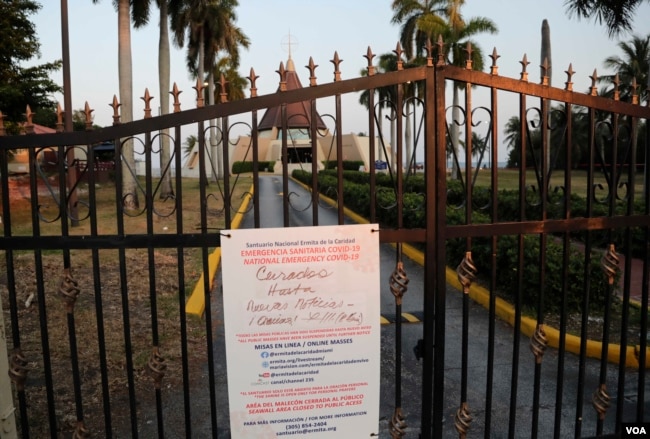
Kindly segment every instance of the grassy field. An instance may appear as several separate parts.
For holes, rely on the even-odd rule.
[[[497,176],[499,189],[518,190],[520,175],[518,169],[498,169]],[[588,183],[587,172],[583,170],[573,170],[570,174],[570,182],[573,193],[586,198],[588,191]],[[552,172],[550,182],[551,189],[565,185],[565,174],[564,170],[557,170]],[[487,187],[491,186],[491,169],[479,169],[477,180],[477,185]],[[643,192],[643,173],[637,173],[635,180],[635,190],[636,198],[639,198]],[[527,170],[525,177],[526,185],[537,185],[537,178],[534,170]],[[594,184],[600,184],[603,188],[607,188],[607,181],[603,173],[597,172],[594,176]],[[627,173],[621,176],[621,181],[627,180]]]
[[[109,235],[116,234],[118,229],[115,185],[110,183],[95,185],[95,199],[90,199],[88,184],[81,183],[76,191],[79,227],[69,227],[69,235],[91,235],[91,208],[96,215],[97,235]],[[32,236],[33,230],[30,187],[27,177],[11,178],[10,189],[11,218],[5,218],[5,222],[10,219],[12,228],[11,233],[15,236]],[[60,217],[58,184],[56,180],[40,181],[38,187],[38,213],[41,219],[38,223],[41,235],[60,235],[62,231]],[[199,181],[195,179],[182,179],[182,192],[178,195],[183,224],[181,233],[196,233],[200,228],[201,203]],[[178,233],[176,209],[176,196],[161,200],[154,182],[153,211],[152,209],[153,228],[152,233]],[[211,181],[205,189],[208,229],[213,230],[225,227],[225,214],[223,201],[224,183]],[[146,202],[144,194],[140,191],[139,196],[140,209],[126,212],[123,218],[125,235],[147,233]],[[242,197],[250,188],[252,181],[249,177],[233,177],[231,182],[232,204],[237,206],[242,202]],[[143,191],[145,187],[144,179],[140,179],[139,184]]]
[[[81,388],[86,427],[98,437],[103,435],[101,355],[100,347],[104,346],[108,385],[114,426],[128,426],[128,361],[132,362],[134,386],[139,398],[153,394],[154,384],[148,368],[154,343],[165,360],[164,392],[178,392],[182,381],[182,354],[181,323],[186,299],[201,275],[203,267],[201,248],[147,250],[143,249],[127,249],[122,256],[118,250],[71,250],[70,255],[71,266],[68,273],[78,294],[71,313],[62,290],[66,274],[63,251],[13,251],[13,288],[17,311],[21,351],[27,360],[28,377],[25,392],[29,407],[29,423],[33,437],[48,437],[45,357],[49,359],[60,434],[66,437],[76,428],[75,405],[71,368],[71,345],[76,346],[82,383]],[[97,185],[96,199],[89,203],[88,186],[79,187],[80,218],[88,216],[88,204],[96,210],[97,234],[111,236],[117,233],[116,197],[114,184]],[[204,320],[187,315],[186,338],[191,376],[201,376],[206,359],[206,329]],[[11,230],[13,236],[32,236],[33,228],[29,187],[13,187],[10,218]],[[200,233],[201,200],[198,179],[182,180],[182,233]],[[45,185],[40,185],[38,203],[43,221],[38,221],[40,235],[61,235],[58,202]],[[206,189],[207,220],[209,234],[225,227],[225,212],[223,208],[223,186],[212,181]],[[178,233],[174,199],[162,200],[155,197],[152,233],[156,235]],[[145,209],[124,215],[124,234],[148,233]],[[0,291],[9,351],[13,349],[13,335],[9,310],[9,288],[3,287]],[[238,206],[251,185],[250,177],[233,180],[232,204]],[[88,236],[92,234],[90,218],[84,218],[78,226],[69,228],[70,235]],[[8,286],[6,253],[0,261],[0,284]],[[48,339],[49,351],[44,355],[42,338]],[[76,345],[69,341],[73,332],[76,338]],[[124,329],[128,317],[129,331]],[[103,333],[103,343],[97,341]],[[128,343],[131,355],[126,355]]]

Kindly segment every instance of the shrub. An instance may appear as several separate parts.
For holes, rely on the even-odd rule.
[[[602,312],[609,289],[607,280],[600,263],[603,250],[592,250],[590,265],[586,270],[584,250],[570,246],[568,260],[565,264],[563,246],[551,235],[547,235],[545,248],[546,252],[545,283],[544,292],[540,291],[540,238],[537,234],[522,236],[522,260],[520,264],[519,237],[508,235],[498,237],[494,263],[497,268],[495,281],[501,295],[512,302],[520,299],[522,307],[537,308],[541,292],[543,295],[543,311],[548,312],[559,312],[563,296],[568,312],[580,312],[584,300],[588,300],[590,309]],[[346,171],[341,174],[344,181],[344,204],[357,213],[367,218],[370,212],[369,174],[356,171]],[[424,190],[424,180],[419,176],[403,186],[412,190],[403,194],[403,228],[425,228]],[[389,178],[377,173],[376,207],[377,221],[384,227],[397,227],[397,214],[395,192]],[[490,283],[492,273],[484,269],[492,266],[492,237],[478,237],[471,240],[472,258],[479,271],[479,282]],[[464,193],[460,182],[450,180],[448,188],[447,224],[454,225],[465,223]],[[515,191],[499,191],[497,208],[498,221],[519,221],[519,194]],[[491,222],[488,210],[476,208],[489,205],[490,195],[489,190],[479,191],[474,189],[473,196],[472,224],[486,224]],[[466,251],[466,238],[446,240],[447,264],[455,268],[462,260]],[[337,199],[338,173],[331,171],[323,171],[318,175],[319,191]],[[552,196],[548,206],[555,208],[553,215],[564,216],[564,205],[557,196]],[[311,173],[304,171],[294,171],[293,177],[307,184],[311,184]],[[540,206],[528,206],[525,219],[541,217]],[[642,234],[640,230],[633,230],[631,235],[641,242]],[[523,271],[519,288],[519,266]],[[586,287],[589,295],[585,298],[583,291]],[[572,200],[576,205],[580,206],[579,200]]]
[[[342,160],[342,166],[343,170],[359,171],[360,167],[364,166],[365,164],[364,162],[359,160],[355,161],[349,160]],[[323,162],[325,169],[336,169],[338,166],[338,160],[327,160]]]
[[[232,170],[232,174],[238,174],[242,173],[253,172],[253,162],[249,161],[238,161],[233,163]],[[258,161],[258,171],[272,171],[275,165],[275,161]]]

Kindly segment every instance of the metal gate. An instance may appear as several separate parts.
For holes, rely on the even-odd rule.
[[[151,118],[150,96],[145,95],[144,119],[120,124],[118,101],[113,102],[115,126],[83,132],[30,135],[33,126],[28,109],[24,136],[0,136],[3,239],[0,244],[4,257],[2,304],[15,416],[22,437],[229,436],[219,311],[219,285],[212,278],[220,228],[231,228],[244,215],[260,228],[260,179],[272,172],[281,185],[278,198],[285,227],[296,210],[309,212],[312,225],[320,225],[318,211],[325,197],[332,199],[341,225],[353,208],[365,220],[379,223],[381,245],[393,244],[394,264],[381,294],[394,297],[394,320],[382,329],[386,401],[382,401],[380,437],[604,437],[622,432],[623,423],[648,421],[646,367],[649,253],[648,136],[649,107],[640,107],[634,84],[629,100],[596,96],[596,73],[589,94],[573,91],[570,65],[564,89],[529,81],[525,56],[520,79],[499,77],[496,51],[489,74],[445,64],[441,41],[421,67],[376,74],[369,48],[367,76],[343,81],[335,54],[334,82],[318,85],[313,61],[309,63],[310,87],[287,89],[288,70],[281,66],[278,93],[256,96],[256,74],[250,71],[250,99],[211,106],[181,111],[175,88],[175,113]],[[343,96],[363,92],[367,113],[364,171],[345,171]],[[258,112],[277,110],[280,154],[272,164],[260,155]],[[252,163],[247,174],[233,174],[230,139],[248,137],[243,161]],[[197,178],[184,177],[184,137],[196,134]],[[508,171],[515,182],[505,182],[502,132],[507,123],[510,144],[519,154]],[[310,187],[309,201],[298,206],[290,184],[292,176]],[[290,107],[305,102],[305,125],[292,132]],[[198,288],[204,318],[187,315],[186,300]],[[114,183],[106,183],[106,145],[114,145]],[[27,172],[10,175],[11,162],[26,156]],[[402,310],[405,296],[420,296],[419,309]],[[172,156],[161,164],[158,157],[169,140]],[[1,421],[8,424],[14,415],[10,408]],[[334,171],[322,171],[323,163],[332,163]],[[141,160],[128,161],[131,150]]]

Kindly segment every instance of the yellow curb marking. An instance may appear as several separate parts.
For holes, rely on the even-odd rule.
[[[205,310],[204,274],[202,273],[194,288],[192,293],[186,304],[186,313],[202,317]],[[209,291],[212,291],[214,279],[221,259],[221,247],[217,247],[209,256],[208,260],[209,276]],[[243,217],[243,212],[246,212],[251,199],[253,191],[252,185],[250,191],[244,195],[244,199],[233,219],[231,223],[231,229],[239,229]]]

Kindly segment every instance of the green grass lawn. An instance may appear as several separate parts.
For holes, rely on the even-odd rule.
[[[518,169],[498,169],[497,173],[498,185],[498,189],[517,190],[519,187],[519,182],[520,174]],[[572,193],[582,196],[586,196],[588,192],[588,178],[586,170],[572,170],[570,176],[570,181]],[[565,170],[556,170],[551,173],[550,185],[551,189],[565,185]],[[476,185],[487,187],[491,186],[491,169],[480,169],[477,176]],[[636,198],[639,198],[643,192],[643,173],[637,173],[635,180],[635,190]],[[525,177],[526,184],[537,185],[537,178],[534,170],[527,170]],[[607,186],[607,181],[603,173],[597,171],[594,176],[594,184],[599,184],[606,188]],[[627,173],[621,177],[622,182],[627,179]]]

